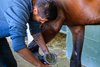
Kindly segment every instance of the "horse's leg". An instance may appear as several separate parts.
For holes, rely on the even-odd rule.
[[[64,20],[64,18],[62,17],[58,17],[56,20],[46,23],[42,26],[42,28],[44,31],[42,33],[44,39],[46,43],[50,41],[54,38],[61,28],[63,24]]]
[[[85,28],[84,30],[85,26],[69,26],[70,29],[72,33],[73,41],[73,50],[72,55],[70,61],[70,67],[81,67],[81,56],[83,44],[84,38],[84,34]]]
[[[59,31],[61,29],[62,25],[63,24],[58,23],[58,25],[55,24],[57,23],[51,24],[53,23],[49,24],[48,23],[47,28],[46,27],[44,32],[42,32],[42,34],[44,39],[46,43],[47,43],[53,39]]]

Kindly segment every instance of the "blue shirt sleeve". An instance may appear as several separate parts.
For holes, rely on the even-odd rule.
[[[13,5],[8,8],[5,12],[4,14],[9,25],[9,30],[12,41],[12,46],[15,51],[17,51],[21,50],[21,49],[26,47],[25,42],[26,31],[27,27],[26,24],[29,20],[30,13],[29,8],[31,8],[27,5],[29,5],[28,0],[26,1],[28,2],[24,2],[27,0],[14,0]]]

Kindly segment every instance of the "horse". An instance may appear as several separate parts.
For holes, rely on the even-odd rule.
[[[49,5],[48,6],[52,3],[48,3],[51,2],[51,1],[56,4],[57,10],[58,13],[56,14],[58,14],[56,19],[47,23],[42,24],[42,27],[41,28],[45,29],[44,33],[43,31],[42,34],[46,43],[53,39],[59,31],[61,27],[63,24],[68,26],[71,31],[72,35],[73,45],[73,49],[70,61],[70,67],[81,67],[81,57],[83,45],[84,40],[85,26],[88,25],[100,25],[100,0],[37,0],[38,3],[38,1],[42,1],[41,3],[45,2],[43,1],[48,1],[47,5],[45,6]],[[41,11],[38,13],[43,14],[45,14],[41,12]],[[41,8],[44,10],[45,10],[45,8]],[[38,9],[40,9],[39,7]]]

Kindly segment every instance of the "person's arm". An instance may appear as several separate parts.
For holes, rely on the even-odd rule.
[[[44,53],[45,54],[49,53],[48,47],[47,47],[43,37],[41,32],[37,33],[32,35],[34,39],[34,40],[40,47]]]
[[[21,49],[19,52],[18,50],[18,54],[26,60],[31,63],[37,67],[49,67],[49,65],[45,65],[41,63],[38,59],[34,57],[32,53],[26,48]]]
[[[48,47],[46,45],[45,41],[45,42],[43,37],[42,34],[41,34],[44,30],[41,29],[41,24],[39,22],[36,22],[36,21],[31,21],[29,22],[29,27],[30,29],[29,29],[32,36],[33,36],[33,39],[34,39],[34,43],[31,44],[29,44],[29,49],[33,49],[31,50],[32,51],[34,52],[34,48],[32,46],[34,46],[35,44],[38,45],[41,48],[44,53],[49,53]],[[34,44],[34,43],[36,43]]]
[[[19,52],[18,50],[18,54],[28,61],[36,66],[39,66],[41,63],[38,59],[34,57],[32,53],[26,48],[21,49]]]

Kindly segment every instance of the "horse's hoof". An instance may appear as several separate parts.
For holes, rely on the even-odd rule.
[[[48,53],[50,54],[46,54],[43,56],[45,63],[46,61],[46,64],[52,65],[56,64],[57,60],[57,55],[52,53]]]

